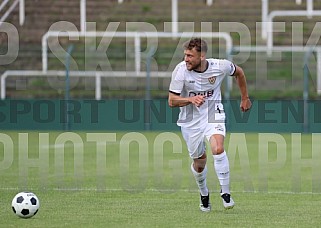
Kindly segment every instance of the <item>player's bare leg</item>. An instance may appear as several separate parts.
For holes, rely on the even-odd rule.
[[[209,200],[209,193],[206,182],[206,176],[207,172],[206,161],[207,159],[205,151],[202,156],[193,160],[191,167],[192,172],[195,178],[195,179],[200,191],[200,210],[204,212],[208,212],[211,210],[211,206]]]
[[[223,202],[224,207],[227,209],[233,208],[234,206],[234,202],[230,194],[230,182],[229,163],[227,155],[224,149],[224,136],[219,134],[215,134],[211,136],[210,140],[211,150],[213,155],[214,161],[214,167],[221,186],[221,195]]]

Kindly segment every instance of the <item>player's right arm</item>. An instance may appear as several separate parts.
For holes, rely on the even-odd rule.
[[[198,107],[204,103],[205,101],[205,97],[200,95],[189,97],[185,97],[181,96],[181,93],[184,88],[184,79],[185,81],[184,75],[185,67],[184,69],[185,63],[186,62],[181,62],[181,63],[177,65],[172,74],[172,77],[171,82],[169,88],[168,103],[170,107],[181,107],[186,106],[190,104],[194,104]]]
[[[190,104],[194,104],[195,105],[198,107],[202,105],[205,101],[205,97],[201,95],[199,95],[191,97],[182,97],[178,94],[174,93],[175,92],[170,91],[168,97],[168,103],[170,107],[180,107],[185,106]]]

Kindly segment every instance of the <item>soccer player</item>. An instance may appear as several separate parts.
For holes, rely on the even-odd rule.
[[[220,184],[221,190],[220,194],[225,208],[229,209],[234,207],[234,202],[230,194],[230,184],[229,161],[224,146],[224,138],[226,133],[225,124],[225,115],[223,106],[221,102],[221,92],[220,87],[226,75],[232,76],[235,78],[241,93],[241,102],[240,107],[243,112],[248,111],[252,105],[248,95],[246,79],[244,72],[240,67],[227,60],[223,59],[206,58],[207,48],[207,44],[203,39],[197,38],[193,38],[184,44],[184,61],[178,64],[174,70],[169,88],[168,102],[170,107],[180,107],[180,113],[177,123],[181,128],[182,135],[187,145],[188,152],[193,161],[191,165],[191,170],[194,176],[200,192],[200,210],[208,213],[211,209],[209,197],[209,191],[206,182],[207,169],[206,164],[207,159],[205,143],[205,136],[209,142],[214,160],[214,167]]]

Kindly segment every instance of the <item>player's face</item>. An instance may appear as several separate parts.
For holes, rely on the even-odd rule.
[[[196,51],[194,47],[192,50],[185,50],[184,53],[184,60],[186,64],[186,66],[189,71],[194,70],[200,70],[201,68],[201,63],[203,58],[203,54],[202,56],[201,52]]]

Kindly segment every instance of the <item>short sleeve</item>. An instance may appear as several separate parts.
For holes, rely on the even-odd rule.
[[[169,88],[169,91],[177,94],[181,94],[182,91],[184,86],[184,71],[181,64],[177,65],[172,74],[172,77]]]
[[[224,73],[229,75],[232,76],[233,76],[236,70],[236,68],[235,64],[228,60],[224,59],[222,60],[220,60],[220,68]]]

